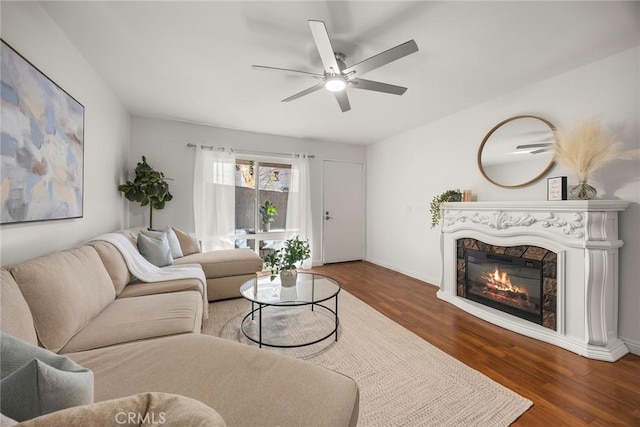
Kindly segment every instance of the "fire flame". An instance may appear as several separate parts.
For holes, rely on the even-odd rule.
[[[527,291],[511,283],[511,280],[506,272],[501,272],[498,267],[495,267],[495,271],[491,273],[484,274],[482,277],[486,282],[488,288],[499,291],[511,292],[512,293],[528,295]]]

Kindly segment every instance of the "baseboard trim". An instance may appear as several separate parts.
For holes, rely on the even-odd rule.
[[[438,287],[436,286],[440,279],[412,270],[405,269],[401,267],[394,264],[387,263],[381,260],[375,258],[367,257],[366,256],[365,261],[366,261],[397,272],[405,275],[425,282],[430,285]]]
[[[640,356],[640,343],[639,343],[622,338],[620,338],[625,345],[626,345],[630,352],[631,353]]]

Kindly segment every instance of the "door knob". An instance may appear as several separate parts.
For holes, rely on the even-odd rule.
[[[329,215],[329,211],[326,211],[325,214],[325,220],[329,220],[333,218],[330,216]]]

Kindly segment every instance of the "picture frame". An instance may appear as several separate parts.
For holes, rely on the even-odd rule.
[[[64,219],[83,217],[84,183],[84,106],[47,76],[6,42],[0,38],[1,60],[1,98],[2,128],[0,134],[0,155],[2,199],[0,224],[5,224]]]
[[[565,176],[556,177],[548,178],[547,183],[547,200],[551,201],[566,200],[568,195],[567,188],[567,177]]]

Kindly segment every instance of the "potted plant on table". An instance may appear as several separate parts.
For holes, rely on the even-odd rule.
[[[153,169],[147,162],[145,156],[142,156],[142,162],[138,162],[135,171],[135,178],[133,182],[129,181],[123,184],[118,185],[118,190],[122,192],[127,200],[137,202],[144,206],[150,205],[150,214],[149,227],[152,228],[152,219],[153,209],[161,210],[165,207],[165,203],[172,200],[173,197],[169,191],[169,184],[165,181],[171,178],[165,178],[164,174]]]
[[[263,231],[269,231],[270,225],[275,219],[278,214],[277,208],[267,200],[264,205],[259,208],[263,229]]]
[[[446,202],[458,201],[462,201],[462,192],[459,190],[448,190],[443,193],[433,198],[430,204],[431,222],[431,228],[432,228],[439,224],[441,219],[441,205]]]
[[[295,286],[297,279],[297,275],[296,264],[302,262],[310,257],[310,248],[308,240],[301,241],[297,235],[293,238],[286,240],[283,248],[266,256],[264,260],[265,267],[270,269],[271,274],[270,279],[273,281],[279,273],[282,286],[287,287]]]

